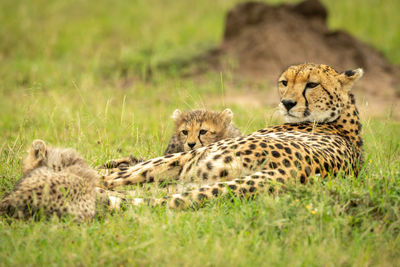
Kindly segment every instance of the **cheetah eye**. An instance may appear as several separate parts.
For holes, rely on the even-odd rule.
[[[320,84],[318,83],[316,83],[310,82],[306,84],[306,88],[314,88]]]
[[[201,135],[203,135],[207,133],[209,131],[202,129],[199,131],[200,136]]]
[[[183,135],[188,135],[188,131],[187,130],[183,130],[181,131]]]
[[[285,80],[280,81],[281,84],[286,87],[288,82]]]

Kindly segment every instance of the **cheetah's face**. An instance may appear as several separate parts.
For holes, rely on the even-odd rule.
[[[178,128],[179,134],[179,139],[183,146],[185,151],[189,151],[215,142],[219,140],[218,135],[219,137],[219,131],[224,129],[212,123],[206,122],[201,123],[197,122],[193,122],[191,123],[183,124]]]
[[[279,108],[284,117],[287,122],[294,123],[306,121],[315,122],[330,122],[336,120],[340,115],[342,109],[347,102],[349,97],[349,92],[354,83],[361,77],[363,73],[362,69],[358,69],[341,73],[336,72],[333,68],[325,65],[305,64],[290,66],[286,71],[283,72],[278,81],[278,85],[281,101]]]
[[[184,112],[179,111],[181,110],[175,110],[172,117],[176,123],[176,127],[179,143],[183,145],[184,151],[188,151],[199,148],[218,141],[224,136],[232,120],[233,114],[229,108],[221,112],[216,112],[205,110],[199,110]]]

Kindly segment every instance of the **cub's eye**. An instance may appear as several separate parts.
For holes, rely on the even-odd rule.
[[[183,130],[181,131],[183,135],[188,135],[188,131],[187,130]]]
[[[310,82],[306,84],[306,88],[314,88],[320,84],[318,83],[316,83]]]
[[[200,136],[201,135],[203,135],[207,133],[209,131],[202,129],[199,131]]]
[[[286,87],[288,82],[285,80],[280,81],[281,84]]]

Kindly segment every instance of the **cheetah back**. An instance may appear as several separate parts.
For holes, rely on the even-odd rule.
[[[198,181],[206,180],[212,183],[195,190],[163,199],[153,199],[154,204],[168,203],[169,207],[185,206],[232,192],[236,195],[251,195],[264,191],[272,191],[271,182],[283,183],[289,179],[306,183],[310,176],[319,175],[324,177],[341,173],[357,175],[362,154],[361,126],[354,98],[350,91],[353,85],[363,74],[361,69],[339,73],[327,65],[303,64],[290,67],[281,74],[278,84],[281,99],[280,110],[288,123],[274,127],[262,129],[245,137],[223,140],[195,150],[168,155],[144,162],[139,165],[105,177],[105,186],[110,187],[160,180],[170,177],[181,180]]]

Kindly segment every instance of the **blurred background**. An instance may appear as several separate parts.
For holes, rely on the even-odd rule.
[[[19,266],[28,264],[35,265],[163,265],[186,266],[190,261],[202,265],[244,265],[324,266],[332,262],[336,265],[367,265],[392,266],[399,261],[399,210],[400,114],[399,110],[400,20],[400,0],[370,0],[270,1],[250,2],[235,0],[192,1],[184,0],[96,0],[0,0],[0,163],[0,197],[10,191],[21,176],[21,160],[33,139],[39,138],[54,146],[76,148],[93,167],[112,159],[132,155],[141,158],[161,156],[174,130],[171,114],[177,108],[182,110],[200,108],[219,110],[229,107],[234,113],[234,123],[245,135],[261,128],[283,122],[276,109],[279,99],[275,81],[286,66],[309,61],[329,64],[339,71],[361,67],[365,68],[365,76],[354,89],[362,117],[366,165],[359,179],[347,177],[317,182],[311,186],[293,187],[291,193],[275,197],[266,194],[254,201],[237,201],[212,204],[196,212],[174,212],[167,209],[134,209],[98,218],[91,224],[79,225],[69,222],[14,222],[10,224],[0,218],[0,265]]]
[[[237,119],[249,131],[275,120],[273,111],[279,99],[275,89],[275,79],[286,66],[307,61],[329,64],[341,71],[362,66],[366,71],[366,76],[355,90],[360,106],[366,106],[370,116],[398,116],[396,106],[399,101],[398,65],[400,61],[400,19],[396,12],[400,7],[400,2],[395,0],[323,1],[267,1],[255,3],[222,0],[189,2],[184,0],[168,1],[143,0],[127,1],[38,1],[0,1],[0,41],[1,115],[1,130],[5,138],[15,140],[14,131],[23,129],[30,135],[35,135],[37,131],[53,131],[52,139],[68,134],[67,124],[86,123],[96,125],[98,133],[118,124],[124,131],[116,131],[114,141],[126,133],[132,134],[132,128],[138,127],[144,130],[135,135],[152,132],[162,133],[157,139],[164,139],[163,132],[172,130],[168,118],[174,108],[186,109],[207,107],[217,109],[229,106],[238,114]],[[264,114],[262,120],[254,114]]]
[[[173,129],[169,116],[174,109],[210,108],[219,109],[229,106],[235,113],[235,120],[246,133],[281,120],[274,112],[279,99],[275,87],[275,80],[286,66],[304,62],[327,63],[341,71],[352,68],[363,67],[367,73],[355,90],[359,104],[367,115],[398,117],[399,89],[399,73],[396,65],[400,64],[400,18],[397,13],[400,7],[398,0],[318,1],[275,1],[253,2],[220,0],[191,2],[183,0],[167,1],[158,0],[112,1],[105,0],[93,1],[76,0],[70,1],[18,1],[0,1],[0,91],[2,95],[0,102],[0,117],[1,135],[4,141],[24,142],[38,136],[46,136],[57,143],[84,144],[86,140],[95,140],[104,145],[117,143],[120,148],[133,149],[143,144],[143,139],[155,139],[153,143],[165,143]],[[163,147],[150,145],[146,152],[160,154]]]
[[[2,135],[5,140],[23,139],[52,132],[51,139],[67,138],[75,130],[75,137],[92,135],[92,139],[104,139],[111,128],[119,128],[108,142],[120,142],[151,133],[159,141],[165,141],[172,130],[168,117],[174,109],[209,108],[219,109],[228,106],[237,114],[236,119],[248,132],[276,120],[274,109],[279,100],[275,88],[275,79],[287,65],[311,61],[329,64],[341,71],[362,66],[367,73],[355,90],[360,106],[369,115],[398,117],[399,90],[400,38],[400,19],[397,13],[400,7],[398,0],[314,1],[267,1],[255,3],[221,0],[192,2],[183,0],[169,1],[142,0],[128,1],[86,1],[82,0],[64,1],[0,1],[0,76],[1,80],[0,121]],[[96,133],[83,133],[82,129],[93,125]],[[135,132],[139,127],[143,131]]]

